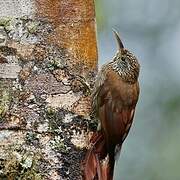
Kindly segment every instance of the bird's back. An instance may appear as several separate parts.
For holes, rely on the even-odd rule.
[[[107,144],[110,140],[112,144],[113,141],[115,145],[116,144],[119,144],[123,142],[129,131],[130,126],[131,126],[134,114],[136,104],[138,99],[139,91],[139,86],[138,81],[132,84],[133,83],[126,82],[123,80],[121,78],[116,72],[112,71],[108,71],[105,78],[104,82],[99,92],[98,93],[98,102],[97,106],[98,111],[98,115],[101,122],[102,129],[104,132],[107,139]]]

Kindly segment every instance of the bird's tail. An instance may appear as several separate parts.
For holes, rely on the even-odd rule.
[[[102,132],[97,132],[95,133],[94,133],[90,141],[91,142],[91,146],[89,150],[87,152],[85,156],[84,162],[82,163],[83,175],[83,180],[113,180],[114,158],[115,157],[111,158],[113,156],[108,156],[105,140],[104,136]]]

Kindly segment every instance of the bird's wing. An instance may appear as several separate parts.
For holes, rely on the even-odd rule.
[[[115,159],[120,153],[120,149],[122,144],[129,132],[130,128],[132,124],[134,113],[134,104],[130,107],[126,107],[123,102],[123,100],[119,97],[114,96],[112,89],[107,90],[108,85],[105,83],[99,92],[98,98],[99,104],[99,108],[98,114],[99,112],[99,118],[101,122],[101,128],[103,132],[105,139],[107,151],[109,155],[109,165],[111,174],[113,174]],[[116,147],[120,147],[120,148],[116,148]]]
[[[106,141],[114,141],[114,144],[118,144],[122,143],[128,134],[130,128],[133,120],[134,114],[139,92],[139,88],[137,83],[134,84],[130,86],[122,81],[118,80],[118,82],[113,83],[113,85],[109,83],[111,83],[113,79],[113,77],[111,77],[109,81],[107,80],[102,86],[98,93],[97,101],[98,103],[98,109],[99,119],[101,119],[101,123],[102,127],[105,132],[106,136],[110,139]]]

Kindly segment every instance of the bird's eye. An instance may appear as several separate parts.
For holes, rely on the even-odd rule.
[[[121,57],[121,60],[124,61],[125,61],[125,57]]]

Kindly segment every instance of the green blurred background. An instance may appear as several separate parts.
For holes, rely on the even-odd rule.
[[[98,39],[99,61],[99,67],[113,57],[116,51],[116,44],[112,32],[112,27],[119,31],[125,46],[137,56],[141,65],[140,79],[141,91],[140,98],[137,107],[134,123],[129,135],[124,144],[120,158],[117,164],[115,172],[116,176],[115,180],[180,180],[180,118],[180,0],[153,0],[149,1],[145,0],[95,0],[96,8]]]

